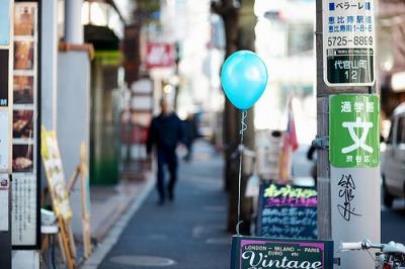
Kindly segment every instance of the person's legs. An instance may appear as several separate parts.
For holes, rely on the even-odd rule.
[[[164,154],[160,153],[158,153],[157,156],[157,181],[156,185],[159,196],[159,204],[163,204],[165,199],[164,180],[165,157]]]
[[[186,145],[187,153],[184,158],[185,161],[190,161],[191,159],[191,150],[192,152],[191,146],[192,146],[191,142],[188,142],[184,145]]]
[[[174,199],[174,190],[177,179],[177,157],[175,153],[172,153],[168,159],[168,165],[170,176],[170,178],[168,186],[168,191],[169,199],[172,200]]]

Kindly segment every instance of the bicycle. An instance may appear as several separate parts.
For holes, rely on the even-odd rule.
[[[342,242],[339,251],[343,252],[343,251],[366,250],[375,249],[380,250],[375,253],[375,269],[405,269],[405,246],[400,243],[396,243],[392,241],[387,244],[375,244],[368,240],[364,240],[360,242]]]

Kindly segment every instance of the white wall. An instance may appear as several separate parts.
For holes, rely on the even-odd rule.
[[[85,142],[89,147],[90,137],[89,129],[90,123],[90,61],[87,52],[80,51],[59,52],[58,61],[58,69],[61,70],[58,74],[58,103],[57,126],[57,133],[62,159],[66,181],[71,177],[80,161],[80,146],[81,142]],[[80,188],[76,188],[71,195],[70,200],[74,216],[72,224],[73,232],[80,235],[82,227],[81,222]]]

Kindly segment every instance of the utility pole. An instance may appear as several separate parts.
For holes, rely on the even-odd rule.
[[[225,59],[235,51],[244,49],[249,50],[254,50],[254,27],[256,23],[256,18],[253,10],[254,0],[247,0],[243,1],[233,0],[211,1],[211,10],[221,16],[224,23],[226,42]],[[225,188],[229,193],[229,202],[227,228],[228,232],[235,232],[235,228],[237,221],[237,201],[238,187],[237,180],[239,168],[238,163],[234,157],[239,145],[240,137],[239,128],[240,130],[240,112],[226,99],[224,109],[224,121],[223,130],[224,128],[225,166],[224,176],[225,180]],[[248,128],[245,133],[245,145],[248,149],[253,150],[255,146],[254,123],[254,117],[253,108],[248,111]],[[242,196],[242,212],[241,214],[243,222],[240,227],[240,231],[245,234],[249,233],[250,219],[250,210],[251,204],[248,199]],[[241,188],[243,194],[246,187],[248,177],[244,175],[241,181]]]
[[[375,57],[375,47],[374,0],[362,2],[358,1],[351,3],[339,0],[316,0],[316,38],[318,135],[315,142],[318,149],[318,221],[319,239],[335,241],[335,256],[341,259],[341,268],[373,268],[373,262],[366,252],[337,253],[340,242],[368,240],[380,242],[379,141],[379,100],[376,95],[374,63]]]
[[[12,149],[11,145],[12,139],[12,106],[13,102],[12,93],[12,61],[13,57],[12,40],[12,12],[13,0],[0,0],[0,87],[0,262],[1,268],[7,269],[11,269],[11,220],[10,216],[11,208],[11,181],[10,183],[12,165],[11,167]]]

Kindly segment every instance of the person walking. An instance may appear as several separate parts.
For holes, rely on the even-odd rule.
[[[163,206],[167,194],[170,201],[174,201],[174,191],[177,178],[177,167],[178,163],[177,159],[176,150],[178,143],[183,143],[184,135],[183,136],[182,122],[176,114],[176,113],[172,111],[166,99],[162,99],[160,102],[160,106],[161,112],[158,116],[153,118],[150,125],[147,142],[147,153],[150,155],[154,146],[157,154],[157,189],[159,196],[158,204]],[[165,169],[167,165],[170,177],[166,189],[165,186]]]
[[[198,129],[195,117],[191,114],[189,114],[187,118],[183,121],[184,139],[185,145],[187,149],[187,153],[184,157],[185,162],[186,161],[191,161],[192,157],[193,145],[194,141],[198,136]]]

